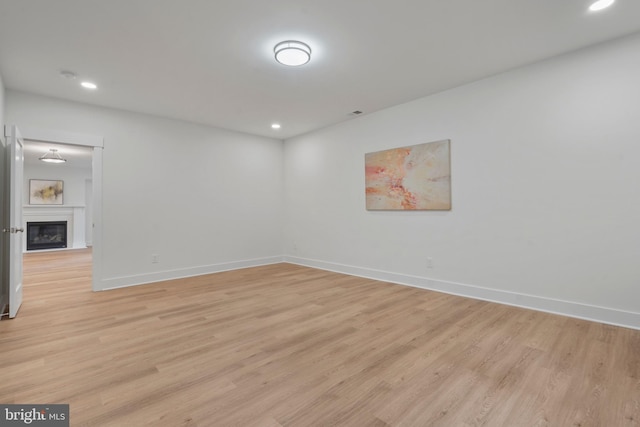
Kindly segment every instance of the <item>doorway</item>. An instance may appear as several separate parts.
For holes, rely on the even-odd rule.
[[[20,128],[25,144],[25,169],[24,186],[23,222],[25,226],[29,218],[51,215],[66,216],[71,223],[68,228],[68,249],[76,249],[86,258],[87,253],[91,254],[91,290],[96,291],[101,290],[102,218],[102,163],[103,137],[94,135],[79,134],[53,130]],[[53,177],[52,181],[62,181],[61,200],[55,200],[56,206],[36,200],[31,204],[30,179],[43,180]],[[65,161],[66,168],[54,169],[62,163],[50,165],[48,169],[44,169],[39,158],[54,148]],[[25,210],[30,210],[29,215],[25,215]],[[70,250],[68,255],[73,255]]]
[[[92,206],[92,188],[87,189],[87,184],[92,184],[93,168],[93,147],[28,140],[24,138],[24,166],[23,219],[25,232],[23,245],[24,253],[23,271],[29,275],[28,267],[34,263],[26,262],[27,257],[34,257],[35,252],[59,250],[70,251],[65,256],[69,258],[76,254],[86,260],[87,253],[91,254],[93,225]],[[50,162],[52,156],[56,161]]]

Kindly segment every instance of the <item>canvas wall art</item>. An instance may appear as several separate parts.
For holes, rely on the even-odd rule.
[[[32,179],[29,183],[29,203],[35,205],[41,205],[45,204],[52,205],[63,205],[63,181],[59,180],[38,180]]]
[[[451,210],[451,178],[450,155],[450,140],[434,142],[370,153],[365,154],[366,210]]]

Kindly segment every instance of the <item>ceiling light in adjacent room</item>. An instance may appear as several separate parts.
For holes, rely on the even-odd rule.
[[[596,0],[589,8],[590,11],[599,11],[604,9],[610,6],[614,3],[615,0]]]
[[[67,161],[67,160],[61,157],[57,149],[50,149],[50,150],[43,155],[44,156],[39,157],[39,160],[50,163],[63,163]]]
[[[311,49],[307,44],[297,41],[290,40],[278,43],[274,48],[274,52],[276,61],[284,65],[291,66],[298,66],[306,64],[310,59]]]
[[[277,123],[275,123],[271,125],[272,129],[276,129],[276,130],[281,128],[281,125]]]
[[[89,89],[93,90],[97,89],[97,85],[94,83],[86,81],[82,81],[84,82],[81,82],[81,86],[87,89]]]

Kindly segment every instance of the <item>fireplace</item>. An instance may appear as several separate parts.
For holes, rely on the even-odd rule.
[[[51,249],[58,248],[67,248],[67,221],[48,221],[46,222],[27,222],[27,250]]]

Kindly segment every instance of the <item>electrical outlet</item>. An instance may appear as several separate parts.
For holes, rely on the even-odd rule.
[[[427,257],[426,260],[426,266],[428,269],[432,269],[433,267],[433,258],[431,257]]]
[[[151,262],[155,264],[155,263],[159,263],[159,255],[157,254],[152,254],[152,255],[151,259],[152,258]]]

